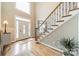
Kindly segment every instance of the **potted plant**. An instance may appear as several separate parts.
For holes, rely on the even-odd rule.
[[[64,49],[65,47],[64,51],[64,55],[67,56],[74,56],[75,55],[74,52],[75,51],[78,52],[77,48],[78,49],[79,48],[78,45],[78,41],[76,41],[73,37],[72,39],[68,38],[63,38],[63,40],[62,38],[60,42],[63,47]],[[77,51],[76,51],[76,50],[77,50]]]

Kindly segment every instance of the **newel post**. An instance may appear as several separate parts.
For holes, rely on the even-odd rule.
[[[38,41],[37,29],[39,28],[35,28],[35,41]]]

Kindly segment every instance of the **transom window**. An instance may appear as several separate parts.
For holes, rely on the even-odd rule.
[[[30,14],[30,3],[28,2],[16,2],[16,9],[20,10],[29,14]]]

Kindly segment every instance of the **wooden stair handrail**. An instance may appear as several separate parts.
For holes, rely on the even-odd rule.
[[[48,16],[39,27],[38,29],[43,25],[50,16],[53,12],[54,14],[54,12],[62,3],[61,1],[56,7]]]

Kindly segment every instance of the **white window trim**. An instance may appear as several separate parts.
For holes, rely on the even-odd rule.
[[[30,22],[31,21],[23,18],[17,17],[15,18],[22,21]]]

